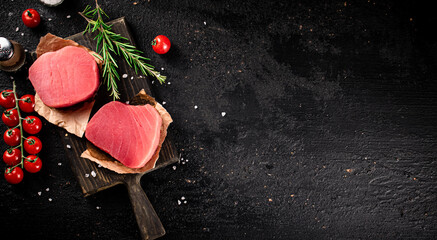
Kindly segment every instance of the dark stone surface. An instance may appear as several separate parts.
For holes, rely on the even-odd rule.
[[[436,16],[431,7],[416,1],[237,1],[101,0],[100,4],[111,18],[126,16],[139,48],[163,74],[167,75],[170,85],[155,84],[155,93],[175,119],[171,129],[183,160],[179,164],[145,175],[141,182],[167,231],[166,239],[431,239],[437,236],[437,159],[437,102],[436,63],[437,44],[434,35]],[[41,156],[44,162],[42,173],[26,176],[22,184],[13,187],[0,179],[0,227],[2,239],[19,236],[29,239],[139,239],[139,234],[126,189],[120,185],[84,199],[65,158],[68,153],[64,151],[56,127],[45,123],[41,136],[44,146]],[[17,41],[30,51],[34,50],[40,37],[49,32],[64,37],[80,32],[85,28],[85,22],[77,13],[94,2],[66,0],[61,6],[54,8],[45,7],[37,1],[0,0],[0,35]],[[24,72],[11,74],[0,72],[0,89],[12,88],[11,77],[15,79],[20,95],[34,91]],[[155,54],[148,43],[158,34],[167,35],[172,41],[172,51],[163,57]],[[21,12],[30,6],[42,13],[43,23],[36,29],[28,29],[21,23]],[[188,203],[177,204],[183,196]]]

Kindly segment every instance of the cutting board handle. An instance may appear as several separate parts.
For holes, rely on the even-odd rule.
[[[125,181],[133,209],[140,231],[142,239],[155,239],[164,235],[165,235],[165,230],[151,203],[150,202],[140,184],[140,179],[142,175],[138,174],[131,177],[125,178]]]

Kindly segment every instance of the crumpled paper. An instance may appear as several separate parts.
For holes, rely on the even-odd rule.
[[[87,101],[74,106],[63,109],[52,108],[44,104],[36,92],[35,99],[35,111],[49,122],[60,127],[77,136],[82,137],[85,131],[95,100]],[[88,51],[95,59],[100,69],[102,66],[102,61],[95,55],[99,56],[97,53],[71,40],[64,39],[56,36],[48,32],[43,38],[42,36],[36,50],[37,57],[39,57],[45,53],[56,51],[67,46],[73,46],[80,47]]]
[[[82,158],[86,158],[101,165],[101,166],[116,172],[120,174],[125,174],[142,173],[154,168],[159,157],[159,153],[166,136],[168,127],[173,120],[170,115],[163,106],[155,101],[155,99],[146,94],[143,88],[130,102],[131,105],[142,105],[149,104],[155,107],[162,119],[162,123],[160,131],[160,137],[159,144],[154,154],[150,160],[146,164],[146,165],[140,168],[129,168],[124,165],[120,162],[115,159],[108,154],[99,149],[87,140],[87,150],[82,153],[81,156]]]

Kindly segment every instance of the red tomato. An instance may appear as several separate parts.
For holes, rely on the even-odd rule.
[[[15,102],[15,98],[14,94],[12,90],[8,89],[1,92],[0,97],[0,105],[5,108],[12,108],[16,106]]]
[[[34,95],[28,94],[26,94],[21,97],[19,101],[19,107],[23,112],[30,113],[34,111],[35,101]]]
[[[30,134],[35,134],[39,133],[42,127],[42,123],[40,119],[38,117],[34,116],[28,116],[23,120],[23,124],[22,124],[24,131]]]
[[[3,137],[6,144],[10,146],[16,146],[20,144],[21,133],[19,129],[17,128],[13,128],[15,129],[10,129],[6,130]]]
[[[25,170],[31,173],[35,173],[40,171],[42,166],[42,162],[40,158],[34,155],[29,155],[24,161],[24,166]]]
[[[40,16],[38,12],[34,9],[26,9],[22,14],[22,20],[25,25],[30,28],[33,28],[38,26],[40,22]]]
[[[31,136],[27,138],[26,139],[24,142],[24,147],[25,151],[29,153],[30,154],[36,154],[40,152],[42,148],[42,143],[40,139],[34,136]]]
[[[159,54],[164,54],[168,52],[170,50],[171,44],[170,40],[167,37],[163,35],[159,35],[151,42],[154,51]]]
[[[6,180],[11,184],[16,184],[20,183],[23,179],[24,176],[23,171],[20,167],[16,167],[12,169],[11,168],[7,168],[5,171],[4,175]]]
[[[2,121],[9,127],[13,127],[18,125],[19,121],[18,113],[16,109],[8,109],[4,111],[2,115]]]
[[[3,156],[3,160],[7,165],[12,166],[19,164],[21,161],[21,152],[19,149],[15,148],[16,149],[8,149],[4,152]]]

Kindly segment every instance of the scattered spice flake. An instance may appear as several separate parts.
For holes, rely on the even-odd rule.
[[[353,170],[351,169],[347,169],[346,170],[348,173],[352,173]]]
[[[92,177],[96,177],[96,173],[94,170],[92,171],[91,172]]]
[[[127,78],[128,76],[128,74],[124,74],[123,73],[122,78]]]
[[[223,112],[221,114],[223,118],[226,114],[226,112]]]
[[[291,194],[290,197],[295,197],[295,195],[293,194]]]
[[[269,202],[273,202],[273,199],[269,198],[268,200]]]
[[[138,3],[137,2],[133,2],[133,5],[137,5]]]

